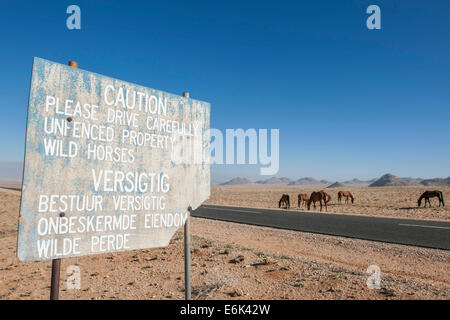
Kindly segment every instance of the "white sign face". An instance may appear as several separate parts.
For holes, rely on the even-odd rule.
[[[195,209],[210,196],[210,170],[208,157],[210,109],[209,103],[195,100],[133,84],[38,58],[34,58],[28,113],[23,184],[19,223],[18,256],[22,261],[34,261],[144,248],[167,246],[176,229],[184,224],[189,214],[188,207]]]

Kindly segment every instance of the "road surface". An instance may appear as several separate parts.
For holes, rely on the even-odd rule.
[[[204,205],[192,212],[192,216],[196,217],[226,221],[261,226],[323,234],[401,244],[450,250],[450,222],[423,220],[399,219],[362,216],[334,214],[276,210],[217,206]]]

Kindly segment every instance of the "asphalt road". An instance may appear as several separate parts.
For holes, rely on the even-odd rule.
[[[226,221],[261,226],[292,230],[362,239],[417,246],[450,250],[450,222],[422,220],[398,219],[348,215],[276,210],[214,206],[204,205],[192,212],[192,216],[196,217]]]

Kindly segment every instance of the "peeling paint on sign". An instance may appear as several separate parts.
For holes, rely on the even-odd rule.
[[[38,58],[34,58],[28,112],[23,184],[19,223],[18,256],[22,261],[34,261],[126,250],[166,246],[177,229],[183,225],[189,214],[188,205],[195,209],[210,196],[210,170],[207,150],[209,145],[210,104],[192,99],[145,87]]]

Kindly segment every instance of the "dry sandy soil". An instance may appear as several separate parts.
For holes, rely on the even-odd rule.
[[[297,194],[302,193],[311,194],[312,191],[324,190],[331,195],[332,199],[328,206],[328,213],[377,216],[429,220],[439,220],[450,221],[450,204],[445,207],[438,207],[439,201],[435,198],[431,198],[432,208],[423,208],[424,200],[420,209],[417,205],[417,200],[422,193],[426,190],[441,190],[444,195],[444,201],[450,202],[448,195],[450,195],[450,187],[353,187],[322,189],[307,187],[290,187],[274,186],[270,187],[262,186],[236,186],[230,187],[220,186],[212,187],[211,198],[204,204],[234,206],[241,207],[264,208],[278,208],[278,202],[283,193],[289,194],[291,203],[292,210],[307,210],[303,207],[297,209]],[[350,191],[355,198],[354,204],[338,204],[337,199],[337,193],[341,190]],[[317,202],[317,207],[315,210],[311,205],[311,211],[319,211],[320,207]]]
[[[414,247],[298,232],[192,218],[192,286],[194,299],[446,299],[450,298],[450,251]],[[184,299],[183,233],[177,232],[169,247],[63,259],[62,263],[60,299]],[[51,261],[23,263],[16,258],[17,222],[20,192],[2,189],[0,195],[0,299],[48,299],[51,267]],[[377,265],[381,271],[381,289],[368,289],[366,284],[368,277],[366,271],[369,265]],[[81,277],[81,288],[68,290],[66,282],[67,268],[72,265],[79,266]]]

